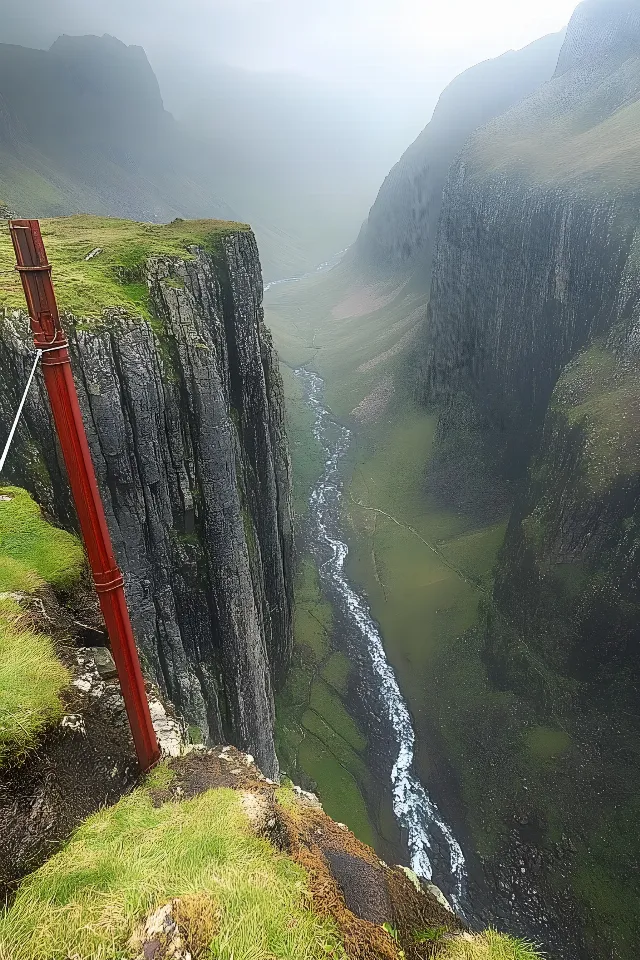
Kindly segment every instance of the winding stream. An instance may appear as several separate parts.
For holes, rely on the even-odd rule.
[[[387,659],[380,633],[365,599],[359,596],[347,581],[344,571],[348,548],[342,537],[340,509],[342,497],[341,465],[351,441],[351,431],[335,421],[323,404],[323,380],[317,375],[303,367],[294,372],[302,385],[305,400],[314,411],[314,436],[325,452],[325,469],[310,498],[312,547],[318,557],[321,580],[330,588],[344,615],[355,629],[355,636],[360,639],[368,657],[377,683],[387,723],[393,734],[397,756],[391,774],[394,813],[407,838],[412,868],[424,880],[432,879],[433,848],[436,843],[448,851],[453,892],[450,897],[457,910],[461,912],[466,880],[465,859],[460,846],[425,789],[412,771],[414,757],[415,735],[410,714],[391,666]]]

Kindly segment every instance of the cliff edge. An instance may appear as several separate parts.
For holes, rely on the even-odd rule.
[[[87,217],[43,221],[42,228],[70,346],[76,383],[116,554],[124,574],[134,629],[146,669],[188,722],[199,727],[206,742],[230,741],[254,753],[267,774],[278,771],[273,741],[273,691],[285,669],[291,651],[291,552],[290,472],[280,382],[269,335],[262,322],[262,283],[257,245],[248,227],[211,221],[181,222],[161,227]],[[70,527],[75,523],[69,492],[53,434],[42,380],[38,378],[29,398],[7,469],[8,478],[30,490],[51,515]],[[0,408],[5,431],[22,392],[33,354],[19,286],[8,280],[0,293],[0,340],[5,358],[0,376]],[[0,250],[3,267],[12,261],[7,236]]]

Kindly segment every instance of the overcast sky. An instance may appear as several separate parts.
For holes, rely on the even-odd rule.
[[[524,45],[545,34],[563,28],[576,5],[575,0],[355,0],[28,0],[0,0],[0,25],[3,41],[48,46],[59,33],[111,33],[128,43],[144,45],[154,66],[170,52],[200,61],[219,60],[251,69],[291,71],[355,85],[378,86],[383,76],[392,85],[418,79],[430,87],[434,82],[441,87],[461,70],[481,60]]]

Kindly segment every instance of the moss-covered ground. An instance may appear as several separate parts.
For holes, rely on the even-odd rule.
[[[278,755],[286,773],[294,779],[300,774],[317,784],[326,812],[335,819],[347,823],[359,839],[368,844],[374,844],[375,832],[363,796],[369,785],[369,774],[363,758],[366,743],[357,722],[347,709],[347,687],[350,665],[343,653],[331,649],[333,630],[332,606],[322,597],[316,566],[310,556],[306,556],[300,566],[296,583],[296,604],[294,626],[296,645],[296,662],[290,673],[285,690],[279,699],[276,738]]]
[[[53,281],[60,310],[83,318],[100,316],[105,308],[113,306],[125,307],[144,316],[148,316],[147,289],[143,282],[142,267],[148,258],[156,254],[190,259],[188,247],[195,245],[214,252],[223,236],[231,232],[250,229],[247,225],[213,220],[187,221],[178,220],[166,225],[160,225],[84,215],[40,220],[42,235],[53,270]],[[3,230],[0,234],[0,308],[24,307],[24,299],[18,275],[4,274],[15,266],[14,252],[8,232]],[[102,251],[87,261],[87,256],[97,248]]]
[[[309,901],[305,872],[266,840],[255,836],[238,792],[220,787],[183,802],[155,803],[148,790],[163,787],[172,773],[162,766],[152,774],[149,784],[87,820],[62,850],[22,884],[10,909],[0,917],[0,960],[115,960],[136,955],[135,936],[146,916],[167,902],[178,898],[187,928],[192,930],[197,923],[200,957],[216,957],[222,960],[315,960],[344,955],[334,924],[315,915]]]
[[[43,731],[62,716],[63,708],[60,693],[69,681],[69,675],[58,659],[51,639],[32,628],[17,600],[20,595],[30,594],[47,585],[60,589],[69,589],[80,579],[84,564],[84,556],[81,545],[75,537],[49,524],[44,520],[38,507],[25,491],[14,487],[0,488],[0,764],[18,760],[36,745]]]

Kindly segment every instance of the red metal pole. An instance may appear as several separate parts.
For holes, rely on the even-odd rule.
[[[71,369],[68,343],[60,322],[48,261],[37,220],[12,220],[10,230],[26,299],[36,348],[43,351],[42,361],[44,378],[88,557],[112,649],[139,762],[143,770],[149,770],[159,758],[160,752],[150,715],[149,706],[125,597],[123,578],[117,566],[102,504]]]

